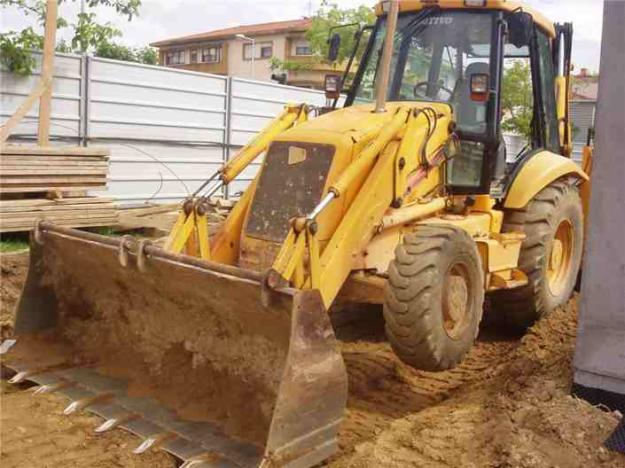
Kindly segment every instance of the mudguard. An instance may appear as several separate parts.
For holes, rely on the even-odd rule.
[[[516,175],[510,186],[504,201],[504,208],[509,209],[522,209],[544,188],[556,180],[566,176],[572,176],[577,178],[584,182],[589,180],[588,176],[572,159],[547,151],[543,151],[535,154],[526,161]]]

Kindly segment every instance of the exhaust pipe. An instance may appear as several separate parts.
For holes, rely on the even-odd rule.
[[[385,10],[388,9],[386,37],[385,38],[379,78],[377,81],[375,113],[382,113],[386,112],[386,104],[390,75],[390,69],[394,46],[393,42],[396,30],[399,10],[399,5],[398,0],[390,0],[383,5]]]

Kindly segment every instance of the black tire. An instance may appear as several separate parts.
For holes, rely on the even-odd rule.
[[[505,212],[503,232],[523,232],[527,236],[522,245],[519,261],[519,268],[528,275],[529,282],[527,286],[508,291],[500,291],[493,294],[492,303],[495,315],[503,319],[505,323],[516,328],[524,329],[532,325],[539,319],[549,314],[555,308],[565,303],[571,297],[577,280],[582,258],[584,229],[582,204],[577,187],[570,180],[557,180],[537,194],[524,210]],[[571,225],[572,246],[570,252],[569,267],[556,284],[550,277],[552,251],[556,234],[564,222]]]
[[[454,226],[442,225],[422,225],[415,232],[405,236],[402,244],[396,248],[395,257],[389,267],[389,278],[386,289],[384,311],[386,333],[394,351],[403,362],[415,368],[432,371],[450,369],[459,363],[471,347],[477,335],[482,315],[484,296],[483,272],[476,244],[467,232]],[[456,292],[455,296],[447,291],[451,289]]]

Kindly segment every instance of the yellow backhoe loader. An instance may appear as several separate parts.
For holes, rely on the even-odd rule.
[[[415,368],[433,371],[451,368],[462,360],[478,333],[485,295],[490,295],[495,313],[511,323],[525,327],[570,298],[580,266],[584,229],[584,202],[588,189],[588,176],[571,158],[571,135],[568,102],[572,26],[553,24],[539,13],[512,0],[409,0],[381,2],[376,8],[378,18],[342,108],[335,102],[344,79],[330,75],[327,80],[328,107],[321,109],[292,104],[187,200],[164,248],[130,238],[111,238],[41,222],[32,235],[30,272],[18,309],[14,346],[5,345],[3,362],[16,372],[13,381],[30,380],[40,384],[38,392],[58,391],[72,399],[66,413],[85,409],[106,418],[98,432],[122,427],[144,438],[138,453],[157,446],[179,456],[189,466],[313,466],[335,453],[348,390],[346,370],[328,317],[334,303],[365,303],[382,305],[388,339],[399,358]],[[531,136],[525,149],[514,152],[502,137],[501,123],[512,116],[502,112],[502,78],[507,62],[522,59],[531,62],[533,93]],[[262,168],[216,233],[208,235],[207,198],[259,159]],[[339,39],[331,39],[330,59],[334,58]]]

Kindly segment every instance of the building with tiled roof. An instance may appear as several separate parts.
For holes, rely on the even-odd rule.
[[[301,19],[239,26],[182,36],[154,42],[150,45],[159,49],[160,64],[165,66],[215,74],[226,75],[269,81],[276,72],[270,67],[274,58],[284,61],[306,63],[310,65],[299,70],[283,72],[287,84],[316,88],[322,88],[325,75],[329,70],[327,65],[315,63],[310,46],[304,35],[313,23],[309,17]]]

